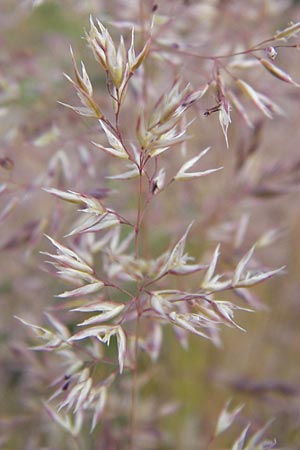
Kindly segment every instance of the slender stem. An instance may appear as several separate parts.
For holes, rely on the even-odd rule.
[[[214,441],[215,439],[215,435],[213,434],[210,438],[205,448],[205,450],[208,450],[211,445]]]
[[[142,169],[140,169],[139,179],[138,194],[138,203],[137,216],[135,230],[135,253],[137,259],[139,256],[139,244],[140,230],[142,215]]]
[[[119,136],[122,137],[121,134],[119,126],[119,122],[120,108],[120,101],[119,90],[117,90],[117,100],[116,98],[117,104],[117,110],[115,114],[115,122],[116,130]]]
[[[73,437],[74,447],[77,450],[82,450],[82,447],[78,436],[71,436]]]
[[[134,359],[133,376],[132,380],[131,401],[131,408],[130,431],[130,445],[129,449],[134,450],[135,446],[136,427],[137,423],[137,380],[138,358],[138,348],[139,330],[140,314],[138,310],[139,306],[139,295],[136,300],[137,304],[137,314],[135,334],[134,355]]]
[[[135,300],[136,314],[135,334],[134,351],[134,364],[132,378],[131,403],[130,431],[130,442],[129,449],[134,450],[135,446],[136,427],[137,401],[137,380],[138,358],[138,343],[139,337],[140,309],[140,297],[142,288],[137,281],[137,295]],[[143,193],[142,190],[142,180],[143,170],[142,155],[141,155],[139,164],[138,168],[139,168],[138,196],[137,214],[135,228],[135,255],[137,259],[139,256],[139,243],[141,224],[143,215],[142,210]]]
[[[266,44],[270,44],[277,41],[274,37],[269,39],[264,40],[250,48],[236,52],[229,53],[221,55],[201,55],[195,51],[189,50],[182,48],[172,48],[160,43],[159,46],[170,52],[182,54],[186,56],[195,57],[200,59],[216,61],[217,60],[230,58],[236,56],[250,54],[254,52],[265,51]],[[277,48],[281,47],[288,48],[299,48],[299,44],[282,44],[276,45],[276,43],[273,45]]]

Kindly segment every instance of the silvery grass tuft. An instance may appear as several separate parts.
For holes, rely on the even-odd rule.
[[[30,328],[39,342],[33,349],[56,354],[61,374],[53,383],[53,393],[43,406],[53,421],[70,435],[78,449],[86,448],[84,440],[87,425],[92,434],[98,425],[101,429],[95,449],[125,449],[160,448],[153,429],[140,414],[139,390],[148,378],[140,366],[141,354],[146,353],[154,364],[164,344],[163,333],[166,327],[173,328],[176,340],[186,349],[190,334],[209,340],[217,346],[221,345],[220,330],[224,325],[245,332],[234,317],[237,311],[252,312],[257,305],[256,297],[251,294],[251,287],[283,273],[285,266],[268,268],[258,264],[256,253],[263,241],[252,243],[238,259],[233,269],[221,271],[222,247],[219,243],[208,257],[197,260],[189,253],[189,237],[197,226],[197,211],[191,223],[184,213],[184,207],[175,198],[169,198],[178,214],[179,225],[173,233],[169,247],[149,252],[144,243],[145,230],[155,225],[155,218],[148,211],[176,184],[201,183],[203,177],[213,177],[216,184],[223,165],[205,168],[205,159],[214,151],[212,147],[200,148],[193,154],[188,153],[193,137],[188,131],[195,123],[201,103],[205,98],[214,99],[214,105],[204,108],[203,115],[208,120],[217,113],[224,139],[224,153],[230,145],[229,129],[234,126],[231,115],[234,110],[254,132],[257,128],[247,107],[248,101],[267,119],[284,112],[274,100],[241,76],[243,72],[257,67],[294,88],[299,88],[299,84],[275,62],[279,48],[297,48],[297,43],[288,43],[300,32],[300,23],[294,23],[249,47],[211,56],[199,54],[188,46],[175,46],[159,38],[164,26],[156,19],[154,7],[142,30],[134,28],[116,41],[101,20],[92,17],[85,38],[99,68],[105,75],[107,102],[98,97],[84,63],[78,63],[71,48],[74,76],[65,75],[78,94],[79,104],[62,104],[76,113],[97,123],[98,137],[92,142],[95,151],[110,159],[117,173],[107,173],[107,182],[119,183],[120,192],[127,192],[132,204],[128,211],[114,207],[113,195],[81,192],[73,188],[61,189],[59,185],[43,185],[44,191],[62,202],[71,203],[78,214],[64,236],[46,236],[52,250],[42,252],[52,273],[69,286],[56,295],[59,306],[56,311],[46,314],[48,326],[41,326],[19,317],[21,322]],[[124,130],[122,113],[127,101],[131,101],[140,83],[152,84],[145,74],[145,66],[159,60],[189,55],[211,63],[211,72],[206,82],[194,86],[177,68],[170,77],[169,88],[161,94],[147,87],[147,101],[131,105],[131,129]],[[232,445],[232,450],[272,449],[276,441],[263,438],[269,423],[250,436],[248,424]],[[231,407],[228,402],[222,411],[211,439],[211,443],[235,421],[243,406]],[[247,216],[243,216],[236,229],[235,241],[237,249],[241,248],[247,225]],[[240,169],[246,164],[250,151],[238,161]],[[266,243],[273,243],[273,236],[264,236]],[[174,412],[177,406],[167,405],[168,413]],[[163,404],[157,414],[164,415]],[[65,164],[63,153],[57,156]],[[135,183],[133,192],[127,186]],[[12,204],[2,214],[7,214]],[[238,298],[244,301],[241,307]]]

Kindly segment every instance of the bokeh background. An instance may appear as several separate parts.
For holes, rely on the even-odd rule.
[[[158,420],[158,427],[168,438],[144,448],[196,450],[205,448],[222,407],[230,397],[233,405],[246,404],[232,429],[209,448],[229,448],[235,437],[249,421],[254,431],[274,417],[269,436],[277,438],[279,448],[300,450],[300,298],[300,218],[299,197],[300,165],[299,88],[281,82],[261,69],[246,71],[245,78],[282,107],[286,114],[269,120],[247,103],[256,127],[250,130],[233,110],[229,134],[230,148],[226,147],[217,116],[204,117],[203,112],[215,102],[212,92],[207,94],[192,113],[197,117],[191,128],[191,152],[211,145],[213,150],[207,160],[207,168],[215,164],[225,166],[220,175],[174,187],[162,194],[148,214],[143,246],[146,253],[157,256],[172,242],[169,235],[178,236],[192,219],[197,218],[190,236],[189,249],[196,258],[209,259],[217,243],[221,241],[223,271],[229,270],[254,243],[258,241],[257,257],[266,268],[288,266],[284,274],[251,290],[257,298],[258,310],[254,313],[238,313],[237,321],[247,332],[227,328],[222,331],[222,347],[218,348],[196,337],[191,337],[188,350],[182,349],[171,330],[166,329],[160,358],[153,368],[145,358],[144,364],[150,375],[141,395],[155,411],[158,399],[180,405],[173,415]],[[90,141],[99,139],[98,125],[61,106],[57,101],[78,104],[75,94],[62,73],[72,73],[69,45],[73,47],[77,60],[84,59],[102,109],[110,108],[105,91],[105,79],[82,38],[89,25],[89,14],[99,17],[117,37],[120,31],[129,37],[128,24],[138,24],[149,17],[154,2],[133,0],[77,0],[43,1],[0,0],[0,163],[0,249],[0,330],[0,447],[4,449],[73,449],[72,444],[63,432],[59,432],[42,408],[42,399],[51,395],[51,383],[57,370],[52,356],[30,351],[28,332],[13,316],[20,316],[38,324],[45,323],[44,311],[53,309],[57,301],[53,297],[59,290],[57,281],[48,274],[41,251],[47,247],[43,233],[62,236],[76,215],[73,208],[59,204],[41,189],[44,185],[87,192],[111,189],[110,202],[125,212],[133,210],[134,184],[123,190],[118,183],[106,181],[105,175],[121,172],[116,163],[93,150]],[[158,1],[157,23],[161,28],[161,39],[179,44],[188,42],[199,54],[218,54],[260,41],[293,21],[300,21],[299,3],[273,0],[228,1],[224,0],[182,1]],[[197,87],[209,79],[212,68],[209,62],[184,55],[161,52],[160,56],[146,63],[145,70],[150,81],[149,104],[153,105],[158,97],[172,82],[179,69],[184,80]],[[298,49],[280,49],[278,65],[288,71],[296,81],[300,81],[300,58]],[[128,140],[132,139],[132,126],[138,114],[135,92],[139,87],[137,78],[121,121]],[[165,157],[165,167],[170,175],[179,164],[176,151]],[[85,449],[98,449],[96,437],[87,434]],[[237,233],[242,224],[247,224],[245,238],[237,243]],[[137,47],[143,39],[138,34]],[[224,299],[233,299],[227,293]]]

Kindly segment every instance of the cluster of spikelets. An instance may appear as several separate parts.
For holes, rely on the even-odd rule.
[[[70,249],[48,236],[57,253],[45,252],[57,276],[76,287],[57,295],[61,299],[67,299],[66,309],[88,317],[75,323],[81,329],[73,334],[53,315],[47,314],[52,329],[33,325],[21,319],[44,342],[35,349],[58,353],[63,359],[64,372],[57,389],[45,406],[52,418],[75,437],[80,434],[86,413],[92,413],[92,431],[98,423],[109,399],[108,392],[119,373],[136,371],[138,350],[144,349],[154,362],[158,357],[162,343],[162,329],[166,324],[173,327],[180,342],[185,346],[190,333],[206,338],[219,345],[219,325],[241,328],[234,320],[235,310],[252,310],[218,298],[223,291],[230,291],[239,297],[249,299],[245,290],[283,271],[283,267],[273,270],[261,270],[251,265],[255,244],[238,263],[233,273],[218,273],[217,266],[220,255],[219,245],[208,263],[194,261],[186,250],[186,243],[192,223],[173,246],[155,259],[144,258],[139,249],[140,231],[143,225],[145,209],[155,196],[167,188],[170,183],[198,178],[220,171],[221,167],[200,171],[190,171],[208,152],[209,147],[185,162],[168,181],[158,156],[186,140],[187,124],[183,121],[184,113],[210,89],[216,93],[217,105],[204,113],[208,116],[216,110],[228,145],[227,135],[232,105],[250,126],[251,121],[235,90],[237,86],[267,117],[280,110],[274,102],[241,79],[232,75],[233,81],[226,79],[217,63],[218,57],[212,57],[217,67],[211,82],[195,90],[189,84],[183,88],[181,80],[175,80],[169,91],[159,98],[151,111],[140,111],[136,126],[136,144],[127,145],[120,130],[119,115],[126,98],[130,80],[151,51],[153,25],[149,26],[148,37],[141,51],[136,56],[133,31],[128,51],[122,37],[117,48],[106,28],[97,19],[96,26],[92,18],[86,38],[96,60],[105,71],[108,95],[111,99],[115,118],[114,123],[110,120],[95,99],[91,82],[83,63],[79,72],[72,52],[75,79],[67,77],[77,91],[82,106],[67,106],[81,115],[98,119],[109,145],[94,143],[96,147],[105,153],[120,160],[127,160],[125,171],[108,178],[123,180],[139,178],[137,218],[134,223],[92,195],[46,187],[46,191],[61,200],[72,203],[79,207],[80,217],[66,236],[73,239]],[[238,55],[228,55],[227,75],[235,68],[259,63],[276,77],[297,86],[290,76],[272,62],[276,55],[276,49],[269,44],[291,37],[300,30],[299,23],[278,32],[271,38]],[[261,442],[265,429],[261,430],[245,445],[248,426],[235,443],[232,449],[265,449],[274,447],[274,442]],[[192,292],[174,289],[171,277],[189,275],[204,272],[197,282],[198,289]],[[226,406],[219,420],[216,435],[225,430],[232,422],[240,410],[229,413]],[[99,364],[107,364],[111,371],[101,380],[93,378],[93,367]],[[109,346],[113,337],[117,343],[117,356],[115,360],[107,357],[103,344]],[[135,324],[141,322],[146,325],[137,333]],[[255,53],[265,51],[266,58],[257,57]],[[143,182],[147,187],[145,196],[141,187]],[[106,287],[110,293],[106,296]]]

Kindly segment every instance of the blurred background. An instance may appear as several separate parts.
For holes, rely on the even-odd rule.
[[[205,110],[215,104],[214,93],[208,92],[190,114],[196,117],[190,132],[192,138],[187,144],[190,152],[197,152],[209,145],[214,149],[206,160],[207,168],[225,166],[221,174],[172,187],[161,195],[148,214],[143,244],[146,254],[157,256],[171,243],[170,236],[179,236],[191,220],[197,219],[190,235],[189,250],[196,258],[208,261],[217,243],[222,242],[222,271],[231,270],[252,245],[257,241],[257,257],[263,267],[271,269],[286,265],[286,273],[252,289],[251,305],[257,305],[256,313],[237,313],[237,321],[247,332],[227,328],[222,330],[222,346],[218,348],[198,337],[191,337],[188,350],[183,350],[171,330],[165,329],[161,354],[154,368],[145,357],[143,365],[149,369],[150,377],[141,394],[150,409],[155,412],[157,401],[175,402],[178,406],[176,413],[156,421],[163,437],[140,448],[197,450],[206,448],[220,411],[229,398],[233,405],[246,404],[233,428],[208,448],[230,448],[230,443],[250,421],[254,432],[270,419],[276,418],[267,434],[278,439],[278,448],[300,449],[300,305],[300,219],[299,196],[300,166],[299,89],[274,78],[261,68],[243,69],[232,69],[279,105],[285,113],[270,120],[246,101],[254,127],[250,129],[233,109],[229,133],[230,148],[227,149],[217,115],[204,117]],[[62,73],[72,74],[69,46],[73,48],[77,61],[84,60],[102,110],[109,110],[103,71],[96,63],[83,38],[85,29],[89,29],[89,14],[99,18],[116,38],[121,31],[129,43],[131,25],[137,26],[136,47],[141,48],[144,39],[138,27],[148,20],[155,5],[153,1],[123,0],[77,0],[43,1],[1,0],[0,7],[0,225],[0,306],[0,447],[7,450],[62,449],[74,448],[66,435],[60,432],[43,411],[42,400],[51,395],[51,383],[59,371],[51,354],[38,354],[28,349],[31,343],[27,331],[13,316],[19,316],[37,324],[45,324],[44,311],[55,308],[59,282],[48,274],[41,251],[47,248],[43,233],[62,237],[76,216],[73,208],[57,202],[41,189],[48,186],[106,195],[109,188],[109,200],[115,209],[131,214],[135,185],[129,182],[127,191],[116,182],[106,180],[104,175],[119,173],[121,166],[93,149],[91,141],[99,141],[99,125],[91,119],[82,118],[57,102],[78,104],[78,99]],[[148,97],[151,108],[178,73],[196,88],[209,80],[213,69],[211,62],[168,49],[187,44],[189,50],[202,55],[213,55],[237,51],[269,37],[292,21],[300,21],[300,3],[277,0],[224,0],[182,1],[156,1],[157,50],[143,68],[149,81]],[[124,108],[121,124],[129,141],[133,138],[141,81],[137,75]],[[281,49],[275,62],[300,83],[300,58],[298,49]],[[163,157],[167,173],[171,175],[179,164],[180,152],[173,151],[172,156]],[[97,442],[97,432],[93,437],[87,432],[85,449],[102,449]],[[177,287],[188,289],[190,281],[179,281]],[[232,299],[232,294],[225,294],[222,299]]]

